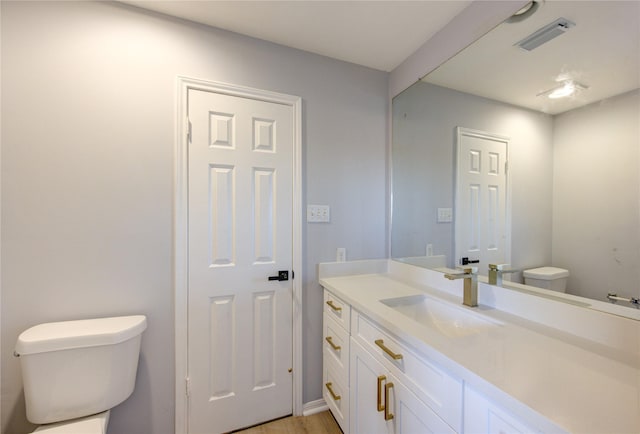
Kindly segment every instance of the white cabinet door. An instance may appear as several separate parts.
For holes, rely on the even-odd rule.
[[[402,378],[402,383],[410,389],[419,399],[430,407],[441,418],[456,431],[460,431],[462,427],[462,382],[448,374],[426,358],[413,352],[377,324],[355,310],[352,313],[352,325],[351,329],[352,337],[377,359],[391,373],[398,378]],[[396,360],[390,353],[401,357]],[[389,354],[383,348],[389,349]]]
[[[405,386],[398,378],[394,376],[366,350],[358,343],[352,340],[351,349],[351,372],[350,395],[351,418],[350,433],[377,434],[383,433],[402,434],[455,433],[453,429],[448,425],[432,410]]]
[[[362,346],[352,339],[351,344],[350,393],[350,433],[382,434],[393,433],[393,421],[385,421],[383,404],[384,398],[384,385],[387,373],[386,369],[365,350]]]
[[[464,397],[464,432],[472,434],[506,434],[545,433],[566,433],[566,431],[539,415],[531,411],[516,415],[495,404],[469,386],[465,386]]]
[[[388,408],[387,412],[392,415],[395,426],[395,434],[420,434],[437,433],[439,434],[448,433],[452,434],[456,432],[448,425],[433,411],[404,385],[394,377],[390,375],[389,382],[384,386],[390,389],[387,395],[390,401],[385,403]]]

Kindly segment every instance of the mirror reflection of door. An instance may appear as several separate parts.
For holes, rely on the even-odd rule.
[[[455,217],[455,256],[457,265],[462,265],[462,258],[469,258],[469,266],[478,267],[479,273],[486,274],[489,264],[510,263],[510,210],[508,196],[508,185],[507,160],[509,139],[502,136],[464,128],[456,127],[457,150]]]

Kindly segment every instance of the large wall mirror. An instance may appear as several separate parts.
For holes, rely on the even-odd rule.
[[[522,271],[548,266],[569,270],[566,293],[608,303],[607,295],[612,292],[623,298],[640,298],[640,1],[553,1],[537,3],[534,13],[509,19],[393,99],[391,256],[395,259],[428,267],[457,267],[463,257],[478,262],[479,274],[487,274],[487,262],[505,263],[519,271],[511,274],[510,280],[524,284]],[[477,186],[461,175],[464,170],[486,171],[488,194],[466,194]],[[483,147],[498,143],[501,148],[486,147],[488,158],[472,156],[474,147]],[[505,184],[492,185],[491,175],[501,176]],[[634,309],[634,304],[618,300],[617,304]],[[487,253],[493,249],[503,249],[494,256]]]

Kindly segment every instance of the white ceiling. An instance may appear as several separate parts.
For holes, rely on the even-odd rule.
[[[388,72],[395,68],[466,7],[472,1],[398,1],[394,0],[362,1],[309,1],[305,0],[289,1],[192,1],[188,0],[170,1],[133,1],[123,0],[127,4],[227,30],[310,52]]]
[[[552,114],[559,113],[635,89],[640,88],[640,1],[568,1],[546,0],[542,7],[530,17],[519,23],[503,23],[423,79],[438,85]],[[575,26],[562,35],[529,52],[514,46],[519,40],[561,17],[574,21]],[[590,87],[572,98],[552,100],[544,96],[537,95],[558,85],[558,80],[563,77],[571,78]]]
[[[542,5],[532,16],[518,23],[503,23],[429,75],[425,80],[443,86],[552,114],[559,113],[640,87],[640,0],[615,1],[609,0],[540,0]],[[310,52],[388,72],[394,69],[472,2],[470,0],[461,1],[331,0],[247,1],[187,0],[120,0],[127,4]],[[576,25],[566,33],[529,52],[518,49],[513,44],[560,17],[573,21]],[[551,100],[536,95],[554,87],[561,76],[568,76],[590,87],[576,96],[561,100]]]

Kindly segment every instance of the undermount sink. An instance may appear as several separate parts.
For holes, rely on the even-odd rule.
[[[448,337],[461,337],[482,332],[502,325],[498,322],[483,318],[476,314],[457,307],[450,306],[446,303],[422,294],[407,296],[380,300],[380,302],[409,318],[421,324],[435,329]]]

